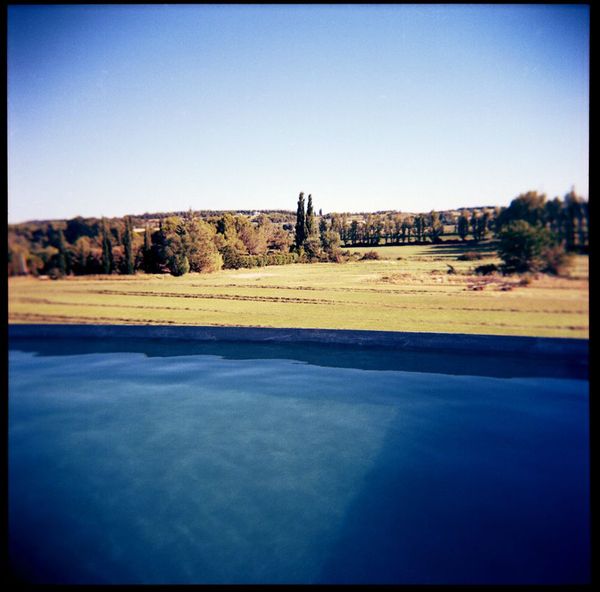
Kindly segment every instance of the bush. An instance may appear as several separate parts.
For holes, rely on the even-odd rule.
[[[554,245],[546,249],[544,253],[544,265],[541,271],[554,275],[563,275],[567,273],[572,264],[572,254],[566,252],[564,248],[560,245]]]
[[[375,251],[371,250],[364,253],[360,259],[361,260],[379,260],[380,258],[379,253]]]
[[[298,261],[299,257],[297,253],[276,252],[260,255],[238,255],[236,261],[237,268],[247,268],[260,267],[274,265],[284,265],[294,263]]]
[[[531,271],[539,271],[557,274],[562,272],[568,266],[569,258],[562,245],[557,244],[555,237],[549,230],[539,226],[534,226],[523,220],[519,220],[509,223],[499,234],[500,241],[498,251],[499,256],[504,261],[503,268],[504,272],[509,273],[515,272],[520,273]]]
[[[223,257],[216,249],[213,251],[207,251],[201,254],[197,254],[194,258],[194,269],[190,263],[190,269],[197,272],[204,273],[210,273],[222,269],[223,265]]]
[[[171,274],[174,276],[180,276],[184,275],[188,273],[190,269],[190,265],[187,256],[176,256],[171,263]]]
[[[475,268],[475,273],[478,275],[489,275],[491,274],[499,271],[499,267],[494,264],[485,264],[487,265],[482,265]]]
[[[343,250],[339,249],[334,252],[330,254],[329,259],[331,262],[338,263],[344,263],[348,261],[352,257],[352,253],[348,250]]]
[[[303,244],[305,253],[309,261],[322,260],[323,253],[320,239],[316,237],[311,236],[305,240]]]
[[[226,245],[221,251],[223,262],[223,267],[226,269],[238,269],[244,266],[243,256],[234,246]]]

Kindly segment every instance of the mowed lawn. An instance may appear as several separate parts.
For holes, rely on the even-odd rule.
[[[445,244],[438,246],[401,246],[353,249],[360,252],[378,250],[381,259],[340,264],[304,264],[224,271],[208,274],[190,274],[177,278],[169,275],[99,276],[74,277],[56,281],[23,277],[9,279],[9,323],[85,323],[205,325],[350,329],[543,336],[589,338],[589,304],[588,257],[577,256],[569,278],[538,276],[527,284],[518,277],[478,276],[473,273],[474,266],[497,261],[492,245]],[[458,261],[457,256],[468,250],[481,253],[485,258],[475,261]],[[457,273],[448,274],[450,264]]]

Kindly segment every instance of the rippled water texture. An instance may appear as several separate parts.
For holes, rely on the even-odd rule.
[[[9,515],[11,560],[16,573],[34,582],[120,583],[560,583],[589,581],[589,528],[588,380],[583,376],[568,377],[555,370],[532,372],[532,361],[468,359],[452,363],[451,358],[309,346],[204,345],[199,348],[164,343],[124,346],[122,342],[33,341],[14,339],[9,348]]]

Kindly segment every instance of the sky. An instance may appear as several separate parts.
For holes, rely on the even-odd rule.
[[[25,5],[8,7],[8,221],[136,214],[194,209],[295,209],[299,192],[312,193],[315,209],[330,212],[397,210],[411,212],[506,204],[528,189],[562,197],[574,186],[577,193],[588,198],[589,136],[589,6],[580,5],[397,5]]]

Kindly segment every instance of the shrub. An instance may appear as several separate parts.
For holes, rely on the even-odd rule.
[[[223,267],[226,269],[238,269],[244,266],[243,260],[243,256],[234,246],[226,245],[221,251],[223,262]]]
[[[299,257],[297,253],[276,252],[260,255],[240,255],[238,254],[235,260],[236,269],[243,268],[247,268],[260,267],[274,265],[284,265],[294,263],[298,261]]]
[[[338,263],[343,263],[347,261],[352,256],[349,250],[343,251],[339,249],[330,254],[329,259],[331,262]]]
[[[566,253],[563,246],[558,244],[553,234],[545,228],[538,226],[534,226],[523,220],[518,220],[510,223],[502,230],[499,236],[500,241],[498,251],[499,256],[504,261],[503,270],[508,273],[515,272],[520,273],[530,271],[539,271],[556,274],[563,272],[569,264],[569,257]]]
[[[474,272],[478,275],[489,275],[491,274],[499,271],[499,267],[494,264],[485,264],[487,265],[482,265],[475,268]]]
[[[309,261],[322,260],[323,253],[320,239],[315,236],[310,236],[305,240],[303,244],[305,253]]]
[[[572,254],[566,252],[564,248],[560,245],[554,245],[546,249],[544,253],[544,265],[541,271],[554,275],[563,275],[567,273],[573,262]]]
[[[174,276],[180,276],[184,275],[188,273],[190,269],[190,265],[187,256],[181,256],[181,255],[173,258],[171,265],[171,274]]]
[[[371,250],[366,252],[361,256],[360,260],[379,260],[380,258],[379,253],[376,251]]]

